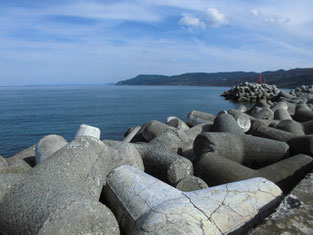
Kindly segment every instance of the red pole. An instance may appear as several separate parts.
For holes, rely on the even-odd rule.
[[[262,84],[262,75],[260,73],[259,76],[258,84]]]

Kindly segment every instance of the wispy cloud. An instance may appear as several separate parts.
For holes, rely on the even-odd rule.
[[[299,2],[288,0],[282,2],[265,0],[250,1],[242,0],[235,1],[217,0],[210,1],[204,0],[130,0],[104,0],[42,1],[20,0],[18,4],[0,2],[0,84],[31,84],[83,82],[87,80],[96,83],[124,79],[143,73],[175,74],[191,71],[219,71],[252,70],[258,71],[294,67],[312,67],[313,53],[312,37],[313,17],[311,13],[313,2],[306,0]]]

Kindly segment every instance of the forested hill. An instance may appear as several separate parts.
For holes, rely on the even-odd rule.
[[[218,73],[189,73],[178,75],[169,76],[157,75],[139,75],[133,78],[126,80],[120,81],[115,85],[180,85],[203,86],[232,86],[244,82],[258,82],[259,73],[251,72],[220,72]],[[295,69],[287,70],[270,71],[262,72],[262,77],[265,82],[269,84],[274,84],[281,88],[294,88],[300,85],[313,85],[313,68],[306,68],[304,69]]]

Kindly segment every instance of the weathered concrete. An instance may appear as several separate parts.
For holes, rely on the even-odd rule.
[[[270,109],[268,104],[265,103],[267,102],[261,101],[260,101],[249,110],[249,114],[256,118],[260,119],[264,119],[271,120],[274,118],[274,112]]]
[[[7,163],[8,161],[8,166],[6,172],[7,173],[16,174],[20,174],[25,173],[32,169],[32,167],[27,163],[24,160],[15,158],[6,158]]]
[[[100,136],[101,132],[99,128],[92,126],[84,124],[82,124],[78,130],[76,134],[74,139],[76,139],[82,136],[88,136],[93,137],[97,139],[100,139]]]
[[[163,132],[157,137],[148,143],[137,144],[127,143],[123,143],[124,146],[133,146],[128,148],[136,148],[136,151],[125,151],[123,157],[129,158],[129,154],[130,155],[135,153],[141,156],[144,164],[145,171],[154,176],[172,185],[176,185],[178,181],[186,177],[186,176],[193,175],[193,166],[191,161],[177,154],[178,152],[182,153],[184,150],[183,148],[189,140],[184,133],[175,128],[171,128]],[[189,128],[188,132],[191,132],[193,128]],[[106,143],[109,141],[103,141]]]
[[[184,131],[189,129],[189,126],[180,119],[176,117],[172,116],[171,116],[167,118],[166,124],[170,126],[178,128],[180,130]]]
[[[238,136],[228,132],[213,133],[203,133],[198,135],[194,142],[194,151],[198,157],[207,152],[212,152],[216,153],[221,156],[229,159],[241,164],[251,167],[256,168],[264,166],[278,161],[289,156],[289,147],[286,143],[279,141],[262,138],[249,135]]]
[[[204,112],[201,112],[199,111],[194,110],[190,112],[187,117],[186,122],[190,127],[192,127],[205,122],[209,122],[213,123],[214,120],[216,116],[212,114]]]
[[[296,135],[287,131],[285,131],[278,129],[266,126],[264,123],[257,120],[256,120],[252,122],[252,126],[249,131],[249,134],[260,137],[265,138],[276,140],[284,142],[288,142],[291,138],[295,137]]]
[[[278,129],[290,132],[296,135],[305,135],[302,124],[296,121],[290,120],[284,120],[280,122],[276,127]]]
[[[123,142],[124,142],[128,143],[132,141],[132,140],[140,130],[141,128],[141,126],[137,126],[133,128],[132,129],[127,135],[124,139]]]
[[[36,144],[35,144],[16,154],[9,158],[14,158],[21,159],[25,161],[32,167],[36,165],[35,160],[35,152]]]
[[[231,109],[233,110],[228,110],[228,113],[233,116],[237,123],[241,128],[245,132],[246,132],[250,129],[251,125],[251,120],[252,120],[255,118],[244,113],[240,112],[237,110]]]
[[[0,155],[0,173],[6,173],[8,167],[8,163],[5,158]]]
[[[187,192],[199,190],[203,189],[208,188],[208,186],[201,178],[194,176],[188,176],[180,180],[176,186],[176,189],[181,190],[179,191]]]
[[[236,109],[238,111],[243,113],[247,111],[247,107],[244,105],[240,104]]]
[[[104,162],[100,157],[100,153],[107,150],[103,143],[92,137],[83,136],[72,142],[60,150],[25,174],[22,178],[13,184],[0,200],[0,233],[5,234],[115,234],[119,234],[118,224],[110,210],[100,203],[98,201],[105,176],[103,172]]]
[[[298,136],[293,138],[288,141],[288,145],[290,146],[290,153],[294,155],[295,154],[304,154],[309,155],[313,157],[313,135],[307,135],[305,136]]]
[[[239,124],[240,122],[240,124],[244,123],[244,122],[243,118],[238,117],[237,121],[232,115],[224,113],[223,113],[221,114],[220,114],[215,118],[213,126],[213,131],[216,132],[230,132],[237,135],[244,135],[245,133],[245,131],[243,129]],[[248,120],[249,122],[251,121],[249,120]],[[243,125],[244,127],[246,126],[244,125]]]
[[[271,107],[271,110],[274,112],[279,109],[281,109],[288,110],[288,106],[286,102],[284,102],[280,101],[282,102],[277,102],[276,104]]]
[[[285,235],[302,235],[313,234],[313,173],[310,173],[293,189],[289,195],[287,195],[283,201],[273,214],[266,218],[263,224],[252,230],[247,234],[252,235],[266,234]]]
[[[292,118],[289,113],[288,110],[284,109],[280,108],[282,109],[277,109],[274,113],[274,119],[279,120],[292,120]]]
[[[296,105],[295,113],[293,117],[293,119],[300,122],[304,122],[308,121],[313,120],[313,112],[306,104],[302,103]]]
[[[202,178],[209,186],[213,186],[256,177],[263,177],[268,179],[280,186],[285,191],[291,188],[300,177],[302,177],[312,169],[313,165],[313,161],[311,157],[302,154],[291,157],[272,164],[268,166],[255,170],[242,165],[226,158],[220,156],[215,153],[206,153],[201,156],[195,167],[196,175]]]
[[[68,143],[62,136],[56,135],[49,135],[40,139],[36,146],[36,151],[35,149],[36,157],[36,164],[38,164],[40,163],[49,157],[54,153],[68,144]]]
[[[158,136],[163,132],[169,129],[173,129],[174,128],[166,124],[160,122],[156,120],[152,120],[144,124],[144,125],[138,133],[141,134],[146,141],[149,142]]]
[[[239,182],[191,192],[182,192],[148,175],[143,172],[129,166],[122,166],[112,171],[108,178],[105,193],[108,204],[114,213],[123,231],[128,234],[225,234],[236,231],[238,234],[246,231],[259,219],[270,213],[271,209],[280,201],[281,191],[275,184],[263,178],[257,178]]]

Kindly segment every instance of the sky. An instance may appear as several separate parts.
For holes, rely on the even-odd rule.
[[[313,0],[307,0],[231,0],[80,0],[0,0],[0,86],[19,85],[88,84],[103,84],[131,78],[139,74],[155,74],[170,75],[194,72],[260,71],[313,67]]]

